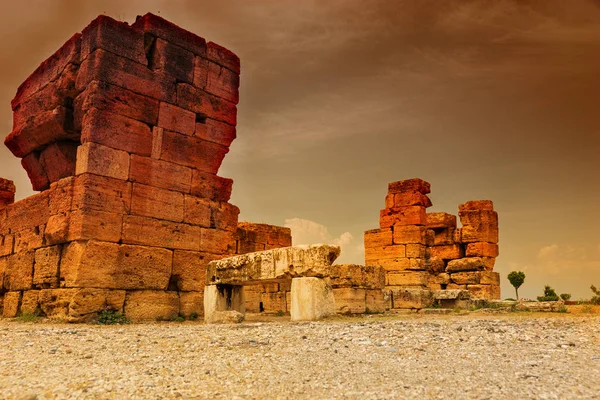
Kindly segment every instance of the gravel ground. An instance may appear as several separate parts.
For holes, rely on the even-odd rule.
[[[115,326],[77,325],[0,321],[0,398],[62,398],[327,398],[466,398],[489,399],[540,398],[546,399],[600,398],[600,317],[585,316],[470,316],[412,316],[348,318],[316,323],[290,323],[281,318],[265,322],[249,322],[239,325],[207,325],[192,322]]]

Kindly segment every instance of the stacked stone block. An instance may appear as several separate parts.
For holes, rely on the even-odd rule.
[[[493,209],[493,202],[485,200],[468,202],[459,206],[459,216],[462,227],[457,227],[457,216],[442,212],[426,213],[426,208],[432,205],[427,195],[430,191],[430,183],[417,179],[389,183],[386,208],[380,212],[380,229],[365,231],[365,260],[367,265],[381,265],[386,271],[386,289],[384,293],[388,308],[421,308],[432,304],[433,298],[430,291],[463,289],[468,290],[473,298],[496,299],[500,297],[499,274],[492,271],[498,253],[498,215]]]
[[[365,231],[365,259],[366,265],[381,265],[386,271],[386,286],[391,288],[397,286],[416,288],[426,288],[428,284],[429,271],[429,245],[432,238],[426,227],[426,208],[431,207],[431,202],[427,195],[430,191],[430,185],[425,181],[418,179],[396,182],[389,184],[386,206],[380,213],[380,229]]]
[[[237,229],[235,237],[236,241],[236,254],[243,254],[272,249],[292,246],[292,240],[291,231],[289,228],[270,225],[246,222],[238,222]],[[253,313],[259,313],[263,312],[269,314],[286,313],[290,313],[291,295],[291,279],[283,281],[277,282],[264,283],[244,286],[246,311]]]
[[[385,284],[385,270],[379,266],[366,266],[350,264],[344,264],[340,265],[332,265],[330,272],[330,280],[335,300],[336,312],[342,314],[351,314],[380,313],[386,310],[382,289]]]
[[[42,312],[48,316],[78,321],[89,319],[105,307],[123,312],[132,320],[168,319],[181,315],[201,314],[207,262],[235,253],[238,208],[228,203],[233,182],[216,174],[236,134],[236,109],[239,81],[239,59],[234,54],[150,13],[130,25],[101,15],[48,59],[20,86],[13,102],[13,129],[4,142],[14,155],[21,158],[34,189],[42,192],[11,205],[14,188],[0,181],[0,294],[5,318],[21,312]]]

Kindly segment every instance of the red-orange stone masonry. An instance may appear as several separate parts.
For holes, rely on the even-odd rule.
[[[0,179],[0,307],[5,318],[21,312],[38,312],[52,318],[77,322],[90,320],[107,307],[134,320],[166,319],[203,313],[204,270],[210,261],[234,254],[251,241],[239,238],[238,220],[239,208],[229,203],[233,181],[216,175],[236,133],[240,63],[237,55],[157,16],[147,13],[130,25],[102,15],[69,40],[34,71],[18,89],[13,102],[13,131],[4,139],[7,147],[22,163],[37,194],[14,204],[15,186],[9,181]],[[275,247],[291,244],[291,234],[286,228],[270,227],[277,237],[268,236],[264,246]]]

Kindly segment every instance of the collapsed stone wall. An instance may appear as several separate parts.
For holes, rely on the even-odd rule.
[[[380,213],[380,228],[364,232],[365,265],[381,265],[386,271],[385,294],[389,308],[420,308],[433,301],[430,291],[459,289],[468,290],[473,298],[490,299],[500,299],[500,276],[493,270],[498,251],[498,216],[491,201],[485,200],[467,202],[459,206],[459,217],[463,227],[457,227],[457,216],[445,213],[427,213],[426,209],[433,206],[429,198],[430,184],[418,178],[390,183],[384,209]]]
[[[240,66],[238,56],[159,17],[147,14],[129,25],[102,15],[73,37],[28,77],[12,100],[13,128],[4,143],[21,161],[37,194],[13,204],[14,186],[0,181],[0,303],[5,317],[34,312],[75,321],[89,320],[106,307],[123,313],[133,320],[168,319],[181,315],[202,314],[204,275],[207,262],[235,253],[238,208],[228,203],[233,181],[216,175],[235,135]]]

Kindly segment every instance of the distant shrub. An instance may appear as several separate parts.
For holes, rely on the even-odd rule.
[[[590,299],[590,303],[597,305],[600,305],[600,290],[598,289],[593,285],[591,285],[591,289],[592,291],[595,295]]]
[[[192,312],[189,316],[189,320],[190,320],[194,321],[198,319],[198,313],[194,312]]]
[[[563,301],[567,301],[570,300],[571,296],[571,294],[565,293],[561,294],[560,293],[560,297]]]
[[[38,313],[25,313],[16,317],[15,320],[21,322],[36,322],[39,320],[39,316]]]
[[[282,310],[278,310],[276,314],[275,315],[279,317],[281,317],[285,315],[285,314]]]
[[[538,295],[537,300],[541,302],[544,301],[558,301],[559,297],[551,286],[547,285],[546,285],[544,289],[544,294],[543,296],[539,296]]]

